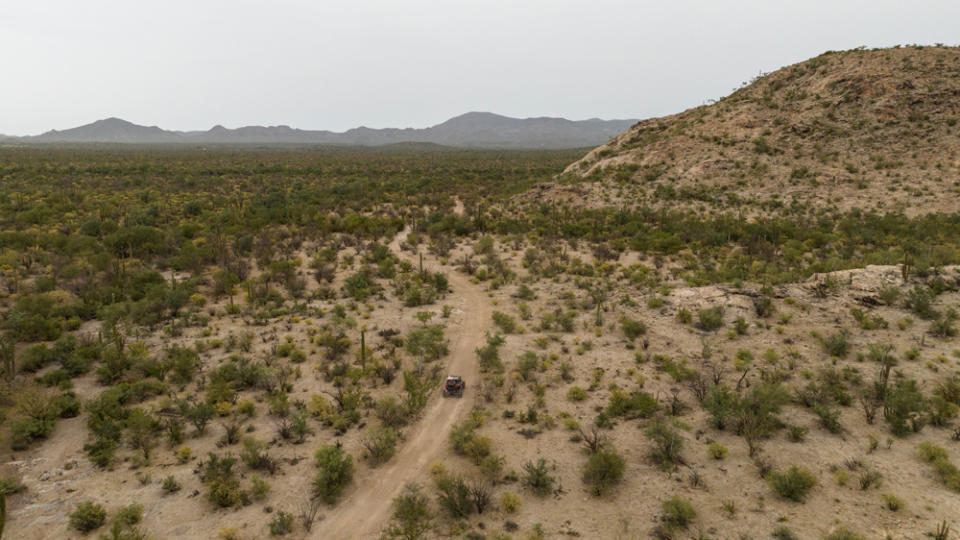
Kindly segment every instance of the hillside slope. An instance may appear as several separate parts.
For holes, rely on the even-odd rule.
[[[960,125],[960,47],[912,47],[889,49],[830,52],[761,77],[719,101],[670,116],[641,121],[569,167],[556,184],[542,185],[526,196],[528,200],[560,200],[587,206],[635,205],[686,207],[706,212],[734,208],[755,215],[785,206],[800,212],[828,208],[899,211],[912,215],[935,211],[960,211]]]

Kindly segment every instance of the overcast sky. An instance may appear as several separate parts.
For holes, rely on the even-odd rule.
[[[515,117],[558,116],[569,118],[644,118],[673,113],[725,95],[748,78],[831,50],[913,43],[956,45],[960,39],[960,0],[742,0],[573,1],[495,0],[261,0],[1,0],[0,5],[0,133],[24,135],[72,127],[110,116],[180,130],[282,124],[308,129],[344,130],[353,127],[426,127],[467,111],[489,111]]]

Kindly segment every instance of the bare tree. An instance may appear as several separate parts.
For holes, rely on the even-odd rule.
[[[597,427],[593,426],[589,434],[585,433],[582,429],[578,430],[588,453],[593,454],[599,451],[607,441],[607,437],[603,433],[599,431]]]
[[[312,525],[317,519],[322,503],[321,499],[318,497],[312,496],[305,502],[300,505],[299,516],[306,531],[311,531]]]
[[[489,505],[491,498],[491,491],[489,483],[485,480],[481,478],[476,478],[469,483],[469,489],[470,497],[473,502],[478,514],[482,514],[485,508]]]

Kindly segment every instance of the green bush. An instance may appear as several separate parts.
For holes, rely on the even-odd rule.
[[[682,529],[686,529],[697,514],[691,503],[687,500],[678,496],[674,496],[660,503],[664,514],[662,518],[668,530]]]
[[[683,439],[678,431],[669,419],[658,418],[648,426],[644,433],[653,444],[650,454],[652,459],[656,462],[661,469],[668,470],[673,469],[681,460],[680,453],[683,447]]]
[[[717,460],[721,460],[725,458],[728,452],[727,448],[719,443],[715,442],[711,442],[708,447],[708,453],[711,458]]]
[[[711,421],[715,428],[722,430],[733,420],[740,407],[740,400],[738,395],[726,386],[717,385],[712,387],[708,392],[702,403],[703,408],[711,415]]]
[[[507,491],[501,494],[498,500],[499,508],[506,514],[513,514],[517,512],[522,505],[522,499],[515,493]]]
[[[547,463],[545,459],[539,458],[536,463],[527,461],[523,466],[523,471],[522,484],[532,489],[535,494],[539,496],[545,496],[552,492],[555,478],[549,474]]]
[[[397,431],[389,427],[379,426],[368,430],[367,437],[362,443],[367,450],[371,466],[376,466],[389,460],[395,453],[398,436]]]
[[[143,505],[136,503],[134,503],[127,506],[120,508],[114,518],[114,522],[127,527],[137,524],[141,521],[143,512]]]
[[[181,486],[179,482],[171,475],[164,478],[161,484],[162,489],[167,493],[174,493],[180,490]]]
[[[438,504],[454,519],[459,519],[468,517],[474,507],[470,495],[470,490],[462,476],[442,478],[439,484]]]
[[[106,519],[106,512],[102,505],[91,502],[85,502],[79,504],[73,512],[69,514],[69,526],[74,529],[84,534],[86,534],[102,526]]]
[[[626,462],[612,446],[606,446],[589,456],[583,476],[583,480],[592,494],[596,496],[600,496],[607,492],[612,486],[620,482],[624,473]]]
[[[713,331],[723,327],[723,310],[719,307],[713,307],[704,309],[698,310],[697,314],[698,320],[698,326],[705,331]]]
[[[926,421],[927,400],[919,389],[915,380],[905,380],[897,383],[896,387],[887,391],[885,396],[883,413],[892,433],[901,438],[913,432],[920,432]]]
[[[809,470],[793,465],[787,472],[783,473],[776,471],[771,471],[767,477],[772,489],[781,497],[797,502],[803,502],[812,488],[817,484],[817,479]]]
[[[319,448],[315,454],[316,465],[319,469],[313,483],[314,496],[318,497],[327,504],[332,505],[336,504],[343,490],[353,479],[353,466],[352,457],[336,446],[330,445],[324,445]]]
[[[418,540],[425,537],[427,532],[431,529],[434,516],[430,509],[428,497],[423,493],[420,485],[412,483],[405,486],[402,493],[393,499],[392,504],[393,508],[392,521],[383,535],[387,538],[399,538],[405,540]]]
[[[293,515],[283,511],[279,511],[270,522],[269,525],[270,535],[275,536],[285,535],[293,530],[294,515]]]
[[[568,400],[575,401],[583,401],[587,396],[586,390],[581,387],[577,386],[573,386],[568,389],[566,396]]]
[[[237,460],[230,456],[222,458],[211,452],[207,461],[203,463],[203,473],[201,477],[203,481],[208,487],[208,499],[218,507],[224,508],[229,507],[238,507],[249,502],[249,495],[241,489],[240,483],[232,469]]]
[[[850,346],[849,339],[849,333],[845,330],[833,334],[825,338],[821,338],[821,342],[826,352],[833,357],[841,358],[845,358],[849,351]]]
[[[266,499],[271,489],[271,485],[258,475],[253,475],[251,478],[251,482],[250,493],[253,499],[258,500],[262,500]]]
[[[772,534],[773,538],[780,540],[799,540],[799,538],[790,528],[785,525],[781,525],[776,528]]]
[[[631,341],[632,341],[637,337],[646,333],[647,328],[646,324],[641,321],[635,321],[627,317],[623,317],[621,320],[621,324],[625,337]]]
[[[949,489],[956,492],[960,492],[960,468],[949,461],[949,455],[945,449],[928,441],[919,444],[917,448],[922,458],[926,461],[930,463],[935,473],[943,484]]]
[[[866,540],[865,537],[857,533],[846,527],[841,526],[827,535],[824,540]]]
[[[612,390],[608,405],[605,410],[607,415],[613,417],[640,418],[648,418],[660,409],[660,404],[654,396],[646,392],[639,390],[633,392],[629,394],[621,390]]]
[[[492,317],[494,322],[500,330],[507,334],[514,334],[517,330],[516,320],[511,316],[505,313],[498,311],[493,311]]]

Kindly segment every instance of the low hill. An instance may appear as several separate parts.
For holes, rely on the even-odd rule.
[[[34,138],[24,138],[36,142],[104,142],[127,143],[164,143],[177,142],[182,138],[179,134],[167,131],[155,126],[142,126],[117,118],[108,118],[82,126],[61,131],[54,130]]]
[[[519,119],[483,112],[472,112],[449,119],[438,125],[421,129],[372,128],[360,127],[340,133],[323,130],[304,130],[283,126],[249,126],[231,129],[218,125],[207,131],[185,132],[169,131],[156,127],[140,126],[121,119],[111,118],[63,131],[51,131],[35,137],[22,137],[18,141],[41,143],[131,143],[150,144],[159,143],[214,144],[331,144],[376,146],[403,143],[429,143],[460,147],[554,149],[590,147],[605,142],[635,122],[634,120],[607,120],[593,119],[578,121],[546,117]]]
[[[684,207],[703,212],[737,209],[750,216],[785,207],[798,212],[831,208],[905,212],[909,215],[937,211],[960,212],[960,85],[960,48],[937,46],[831,52],[760,77],[721,100],[670,116],[641,121],[567,168],[556,183],[541,185],[524,197],[528,200],[556,200],[594,207],[619,206]]]

